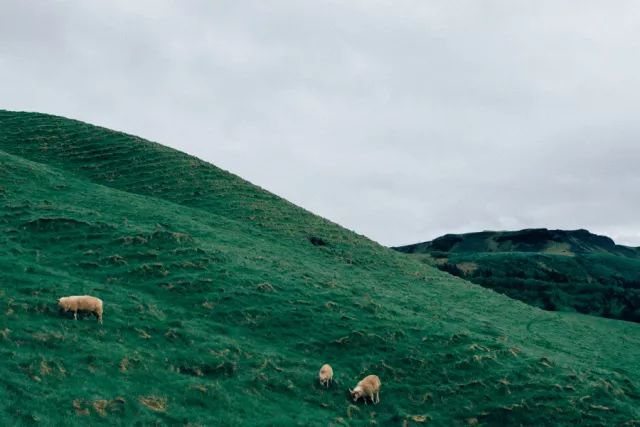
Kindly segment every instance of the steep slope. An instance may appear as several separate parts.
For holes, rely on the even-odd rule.
[[[325,425],[352,424],[462,425],[467,424],[639,424],[640,330],[637,324],[541,311],[461,280],[332,224],[209,164],[179,152],[131,136],[71,120],[41,114],[0,112],[0,272],[0,358],[0,417],[15,424]],[[98,295],[105,300],[105,324],[101,327],[90,317],[76,322],[57,313],[54,301],[62,295],[86,293]],[[366,373],[377,373],[383,381],[380,405],[352,405],[345,391]],[[316,385],[317,370],[325,361],[334,365],[336,384],[325,390]]]
[[[494,232],[490,231],[457,235],[446,235],[432,241],[395,248],[401,252],[413,254],[429,264],[460,277],[533,305],[549,310],[573,311],[600,316],[640,322],[640,253],[637,249],[615,244],[611,238],[592,234],[585,230],[566,231],[562,230],[530,229],[521,231]]]

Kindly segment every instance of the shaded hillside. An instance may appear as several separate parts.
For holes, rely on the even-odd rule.
[[[469,283],[379,245],[312,214],[205,162],[139,138],[55,116],[0,111],[0,281],[0,418],[16,425],[229,425],[466,425],[525,424],[637,425],[640,414],[640,327],[635,324],[570,314],[544,312]],[[54,304],[58,296],[88,293],[105,300],[104,326],[88,317],[78,321],[59,315]],[[380,405],[351,404],[345,391],[368,372],[378,374],[383,382]],[[336,380],[333,388],[320,389],[315,378],[320,365],[332,363]]]
[[[402,252],[421,255],[423,261],[448,272],[527,303],[549,310],[573,311],[600,316],[640,322],[640,251],[636,248],[617,245],[610,238],[592,234],[585,230],[570,231],[539,229],[529,229],[509,232],[482,232],[457,235],[448,234],[429,242],[394,248]]]

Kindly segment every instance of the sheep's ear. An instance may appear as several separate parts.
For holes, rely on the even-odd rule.
[[[350,395],[351,394],[353,394],[353,390],[349,388]]]

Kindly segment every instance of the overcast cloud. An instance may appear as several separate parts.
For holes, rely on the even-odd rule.
[[[233,172],[312,211],[389,246],[428,240],[445,233],[534,227],[583,228],[613,237],[619,243],[640,246],[640,1],[450,1],[343,1],[53,1],[1,0],[0,5],[0,108],[53,113],[132,133],[187,152]]]

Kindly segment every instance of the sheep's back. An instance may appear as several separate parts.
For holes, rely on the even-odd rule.
[[[88,296],[75,296],[70,298],[69,296],[71,304],[75,306],[78,310],[84,310],[93,311],[98,309],[102,307],[102,301],[96,297]]]

